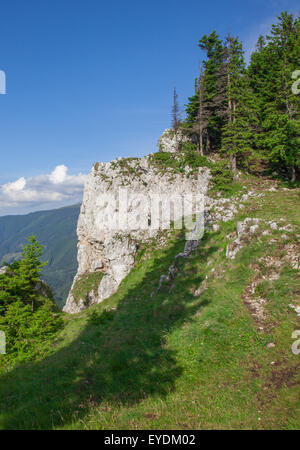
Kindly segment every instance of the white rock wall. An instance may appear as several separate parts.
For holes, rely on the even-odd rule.
[[[165,129],[161,137],[159,138],[158,143],[159,150],[165,152],[175,153],[179,151],[181,147],[182,143],[191,141],[187,135],[186,135],[180,130],[177,131],[177,134],[175,134],[174,130],[170,129]]]
[[[159,230],[155,226],[152,207],[154,197],[162,202],[160,214],[166,213],[168,208],[164,204],[172,196],[190,198],[192,194],[200,196],[206,193],[210,176],[208,168],[200,168],[197,178],[190,177],[170,171],[163,174],[150,164],[149,157],[139,159],[118,159],[109,163],[96,163],[87,178],[85,186],[82,206],[77,228],[78,240],[78,271],[73,283],[83,274],[98,271],[105,272],[97,290],[89,293],[88,298],[76,302],[73,297],[72,288],[63,311],[75,313],[94,303],[100,303],[116,291],[120,283],[130,271],[134,264],[138,243],[154,237]],[[180,202],[175,200],[172,211],[172,219],[176,221],[183,216]],[[168,215],[161,219],[161,226],[166,226]],[[127,202],[120,201],[120,196],[124,199],[127,195]]]

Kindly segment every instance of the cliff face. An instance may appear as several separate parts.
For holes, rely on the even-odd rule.
[[[71,313],[76,313],[95,303],[99,303],[113,294],[134,265],[136,253],[140,242],[144,242],[155,238],[162,229],[167,229],[170,220],[178,224],[183,214],[182,206],[186,200],[191,208],[191,195],[195,199],[205,195],[210,177],[209,170],[205,168],[198,169],[198,177],[190,176],[187,167],[185,173],[175,173],[170,170],[160,171],[153,163],[150,155],[140,159],[134,158],[120,159],[107,163],[96,163],[87,177],[77,230],[78,238],[78,270],[65,306],[64,311]],[[157,215],[161,218],[159,226]]]

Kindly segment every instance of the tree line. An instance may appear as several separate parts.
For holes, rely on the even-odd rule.
[[[300,74],[300,18],[283,11],[272,26],[269,35],[259,37],[255,51],[251,54],[250,64],[246,66],[242,43],[238,38],[229,34],[223,41],[215,31],[200,38],[198,45],[205,55],[201,65],[199,74],[195,80],[194,93],[188,100],[185,110],[186,116],[184,120],[180,120],[176,88],[174,89],[172,115],[172,126],[176,133],[179,129],[193,138],[201,155],[207,155],[215,151],[230,158],[232,168],[235,172],[237,167],[255,171],[276,171],[289,176],[291,182],[295,182],[297,173],[300,169],[300,89],[298,89]]]

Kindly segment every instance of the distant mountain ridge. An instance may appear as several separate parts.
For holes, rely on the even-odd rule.
[[[0,217],[0,264],[5,261],[10,262],[19,257],[22,245],[26,242],[26,238],[34,234],[44,247],[43,256],[43,260],[47,260],[48,264],[42,271],[42,279],[53,288],[54,295],[59,306],[63,306],[67,297],[72,281],[77,269],[77,239],[76,230],[77,222],[80,210],[80,205],[74,205],[52,210],[34,212],[26,215],[12,215]]]

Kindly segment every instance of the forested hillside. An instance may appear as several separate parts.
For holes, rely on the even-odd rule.
[[[198,44],[204,55],[199,76],[195,80],[195,93],[188,100],[186,107],[186,118],[180,123],[178,112],[177,95],[175,90],[173,109],[173,128],[177,131],[180,127],[197,142],[198,150],[203,154],[214,152],[230,157],[232,169],[245,168],[255,173],[265,173],[287,178],[294,184],[300,168],[300,97],[299,93],[300,61],[300,19],[284,11],[278,18],[277,23],[273,25],[269,35],[259,37],[255,51],[251,57],[250,64],[246,67],[242,43],[238,37],[228,35],[223,41],[216,31],[202,37]]]
[[[77,264],[76,254],[77,252],[77,243],[76,228],[80,207],[77,205],[53,210],[36,212],[26,215],[22,215],[6,216],[0,217],[0,262],[11,262],[15,259],[20,257],[22,247],[26,242],[28,236],[35,235],[39,241],[43,246],[43,254],[42,259],[49,262],[42,270],[42,277],[53,289],[58,304],[61,305],[65,300],[76,272]]]

